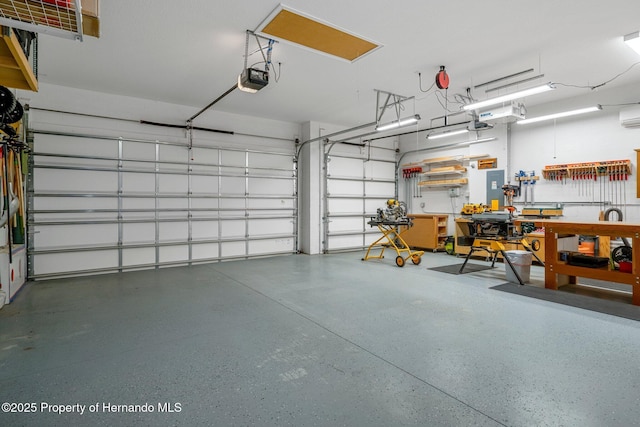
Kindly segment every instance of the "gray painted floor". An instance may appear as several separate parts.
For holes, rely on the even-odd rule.
[[[35,403],[36,413],[0,413],[0,426],[97,425],[317,426],[499,426],[628,426],[640,424],[640,325],[633,321],[488,289],[505,281],[504,267],[459,276],[430,271],[428,267],[462,262],[445,254],[426,254],[420,266],[395,267],[392,258],[362,262],[360,252],[322,256],[292,256],[42,282],[27,285],[15,301],[0,310],[0,402]],[[45,412],[44,404],[86,405],[84,414]],[[108,412],[104,405],[151,405],[153,412]],[[541,284],[542,268],[533,266],[531,282]]]

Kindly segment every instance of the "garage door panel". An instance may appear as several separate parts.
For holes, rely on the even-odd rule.
[[[280,253],[290,252],[294,250],[294,238],[283,238],[281,239],[259,240],[249,242],[249,255],[257,255],[270,254],[275,252]]]
[[[369,161],[364,163],[365,178],[376,179],[381,179],[394,180],[395,174],[395,163],[384,162],[376,161]]]
[[[156,255],[156,250],[152,247],[147,248],[142,248],[126,249],[122,251],[123,261],[122,259],[123,266],[147,265],[154,264]]]
[[[247,156],[245,152],[239,151],[231,151],[223,150],[221,153],[221,165],[225,166],[238,167],[246,167],[246,160]]]
[[[195,240],[202,239],[218,239],[218,233],[219,221],[197,221],[193,223],[192,228],[193,237]]]
[[[161,174],[158,176],[159,192],[162,194],[166,194],[181,193],[186,194],[189,187],[188,182],[188,178],[186,175],[168,174]]]
[[[117,209],[117,197],[108,198],[68,197],[57,196],[59,197],[39,197],[34,199],[33,207],[34,211],[56,210],[57,211],[73,209],[85,210],[96,209]]]
[[[31,128],[33,143],[29,227],[29,275],[31,279],[49,278],[61,275],[78,275],[172,265],[194,261],[256,256],[263,254],[296,252],[296,181],[294,160],[295,146],[291,142],[291,153],[261,151],[242,147],[242,137],[238,137],[237,147],[216,147],[211,140],[194,140],[192,150],[183,142],[158,142],[155,134],[146,140],[142,136],[147,128],[143,127],[133,142],[117,135],[110,139],[103,134],[92,137],[67,134],[41,133]],[[106,120],[104,131],[115,122]]]
[[[249,178],[249,195],[284,195],[293,194],[293,188],[290,180],[263,178]]]
[[[189,250],[187,245],[183,245],[181,246],[163,246],[159,248],[159,259],[160,263],[174,263],[189,260]]]
[[[368,147],[358,150],[341,146],[341,151],[332,153],[326,160],[324,215],[327,220],[324,224],[324,252],[361,249],[380,236],[376,233],[372,233],[367,221],[376,214],[378,208],[384,207],[387,199],[392,198],[395,193],[395,151],[390,149],[375,149]]]
[[[219,180],[217,176],[202,176],[194,175],[192,178],[192,184],[191,191],[195,194],[208,194],[217,193],[218,190]]]
[[[363,217],[351,217],[343,218],[335,217],[330,220],[331,231],[334,232],[357,231],[361,231],[363,228]]]
[[[199,260],[210,259],[219,257],[219,243],[199,244],[197,243],[193,245],[192,252],[192,256],[194,260]]]
[[[79,193],[92,192],[116,192],[118,188],[117,172],[111,172],[93,171],[88,174],[87,171],[44,169],[40,169],[38,174],[34,178],[34,190],[37,192],[54,192],[58,193],[71,192]]]
[[[365,182],[365,195],[373,197],[378,197],[393,198],[395,191],[395,184],[391,182],[392,183],[369,182]]]
[[[70,138],[64,135],[46,134],[34,134],[34,144],[38,149],[39,152],[48,153],[54,153],[60,155],[76,155],[79,153],[90,153],[95,157],[99,157],[118,158],[118,140],[99,140],[86,137],[78,137]]]
[[[245,242],[225,242],[221,244],[221,257],[233,257],[244,256],[246,253],[246,246]]]
[[[117,234],[117,224],[81,224],[73,225],[44,225],[38,228],[38,232],[33,235],[33,238],[37,247],[50,248],[56,248],[64,246],[72,246],[76,247],[80,246],[101,245],[118,243],[115,237]]]
[[[159,237],[160,241],[170,241],[181,240],[188,235],[188,224],[185,220],[185,222],[168,222],[159,224]]]
[[[331,215],[347,213],[355,213],[362,212],[362,206],[363,202],[362,199],[330,199],[328,202],[328,211]]]
[[[59,274],[74,271],[89,271],[99,269],[117,268],[118,264],[118,254],[117,250],[105,251],[87,251],[64,254],[59,253],[34,255],[37,257],[35,275],[46,275]]]
[[[124,224],[122,228],[122,240],[123,244],[146,243],[153,243],[156,239],[156,225],[152,221],[147,223]]]
[[[221,238],[244,238],[246,233],[245,228],[245,220],[222,220]]]
[[[245,188],[246,186],[244,177],[228,177],[224,176],[220,178],[221,183],[220,186],[220,191],[222,194],[226,194],[245,195]]]
[[[220,150],[214,149],[208,149],[197,147],[193,147],[191,152],[191,156],[192,162],[197,164],[218,165],[219,158],[219,154]],[[210,169],[212,166],[198,166],[194,166],[194,170],[202,168]]]
[[[328,193],[331,195],[344,195],[361,196],[363,193],[363,183],[355,181],[335,180],[329,180],[327,187]]]
[[[122,192],[143,193],[149,193],[153,194],[155,191],[155,176],[152,174],[141,173],[125,172],[122,175]],[[117,174],[110,178],[115,180],[116,188],[117,191]]]
[[[279,234],[291,234],[293,225],[292,223],[292,219],[283,218],[281,219],[255,219],[249,222],[248,225],[249,234],[255,236],[261,236]]]

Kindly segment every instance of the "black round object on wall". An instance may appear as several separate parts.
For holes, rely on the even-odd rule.
[[[13,94],[9,89],[3,86],[0,86],[0,114],[4,114],[10,112],[15,108],[16,102],[15,96]]]
[[[6,123],[12,124],[17,122],[21,120],[24,114],[24,111],[23,107],[19,101],[16,101],[15,104],[14,108],[6,114]]]

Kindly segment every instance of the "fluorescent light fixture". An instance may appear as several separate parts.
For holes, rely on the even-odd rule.
[[[469,130],[465,128],[463,129],[462,129],[451,131],[434,134],[429,134],[426,139],[436,139],[457,135],[463,134],[469,132]]]
[[[527,96],[541,93],[555,89],[555,87],[551,82],[546,84],[542,85],[505,95],[494,98],[465,105],[463,107],[464,110],[473,110],[506,102],[516,99],[525,97]]]
[[[629,34],[625,35],[624,38],[624,42],[637,53],[640,54],[640,31],[636,31],[636,32]]]
[[[566,117],[588,113],[597,111],[602,110],[602,106],[600,104],[595,106],[579,109],[557,113],[526,119],[520,120],[516,122],[519,124],[526,124],[555,119],[558,118]]]
[[[399,119],[383,125],[377,125],[375,129],[378,131],[384,131],[401,127],[409,125],[417,122],[421,117],[417,114],[408,118]]]

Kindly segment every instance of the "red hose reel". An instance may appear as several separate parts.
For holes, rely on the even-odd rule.
[[[435,79],[436,84],[439,89],[448,89],[450,80],[448,74],[446,73],[445,66],[440,66],[440,71],[436,74]]]

